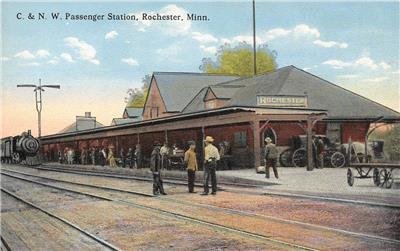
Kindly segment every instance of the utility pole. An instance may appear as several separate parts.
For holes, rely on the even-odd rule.
[[[42,91],[46,91],[44,89],[45,87],[49,88],[53,88],[60,89],[60,85],[43,85],[41,84],[41,80],[39,77],[39,85],[29,84],[25,84],[17,85],[17,87],[32,87],[34,88],[36,104],[36,108],[38,115],[38,138],[42,137],[41,136],[41,119],[42,103],[43,105],[42,98]]]
[[[258,74],[257,73],[256,56],[256,30],[255,13],[255,0],[252,1],[253,7],[253,59],[254,75]]]

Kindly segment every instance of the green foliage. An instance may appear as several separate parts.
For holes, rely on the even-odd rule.
[[[200,68],[203,72],[210,73],[227,74],[231,74],[238,75],[242,77],[248,77],[254,75],[253,64],[253,48],[248,44],[243,42],[233,48],[229,45],[221,46],[216,55],[216,61],[214,61],[210,58],[203,58]],[[257,70],[257,74],[261,74],[269,72],[275,70],[277,66],[276,61],[276,52],[274,51],[271,52],[266,46],[261,46],[257,48],[256,54]]]
[[[128,97],[125,98],[125,102],[127,103],[126,107],[131,108],[140,108],[144,107],[151,79],[151,75],[146,75],[142,80],[142,84],[143,84],[141,88],[132,88],[127,90]]]
[[[384,140],[384,151],[386,155],[388,155],[389,159],[393,161],[399,161],[400,159],[400,124],[394,124],[396,125],[391,125],[389,129],[387,130],[381,131],[380,132],[378,128],[377,131],[372,133],[370,137],[370,140]]]

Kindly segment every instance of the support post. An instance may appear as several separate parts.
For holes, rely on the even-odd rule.
[[[140,144],[140,133],[137,133],[137,144]]]
[[[202,170],[204,170],[204,166],[205,150],[204,146],[205,134],[205,128],[203,125],[201,128],[201,148],[202,146],[201,151],[202,155],[201,153],[200,168],[201,166]]]
[[[307,120],[307,157],[307,161],[306,170],[308,171],[312,171],[314,168],[313,154],[312,143],[312,132],[313,122],[311,117],[308,117]]]
[[[261,159],[260,154],[261,156],[260,141],[260,127],[259,125],[260,121],[256,119],[255,118],[252,122],[253,138],[253,147],[254,159],[254,163],[255,171],[257,172],[258,167],[261,165]]]
[[[166,130],[164,131],[165,137],[164,142],[168,144],[168,130]]]

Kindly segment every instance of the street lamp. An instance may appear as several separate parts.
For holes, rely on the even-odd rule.
[[[16,85],[18,86],[16,87],[32,87],[34,88],[36,104],[36,109],[38,113],[38,136],[40,139],[41,135],[41,121],[42,101],[42,91],[46,91],[44,89],[45,87],[49,88],[53,88],[60,89],[60,85],[43,85],[41,84],[41,80],[39,77],[39,85],[29,84]]]

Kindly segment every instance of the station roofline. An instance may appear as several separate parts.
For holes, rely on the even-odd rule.
[[[106,126],[99,128],[84,130],[73,132],[54,134],[43,136],[42,135],[41,139],[51,139],[61,137],[65,137],[92,133],[127,128],[134,126],[142,126],[148,124],[157,123],[161,123],[167,121],[171,121],[189,118],[197,117],[201,117],[215,114],[237,112],[254,112],[257,110],[267,109],[272,110],[282,110],[303,111],[303,114],[309,114],[313,113],[322,114],[326,114],[326,110],[314,109],[291,107],[274,107],[246,106],[230,106],[220,108],[201,111],[188,113],[183,113],[166,117],[157,118],[128,123],[121,125],[110,126]]]

